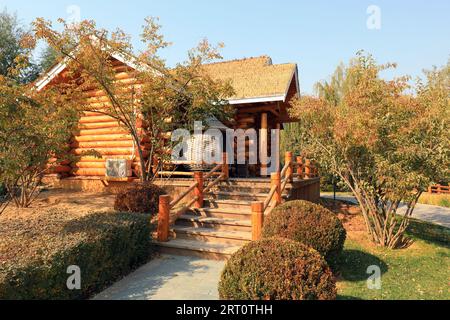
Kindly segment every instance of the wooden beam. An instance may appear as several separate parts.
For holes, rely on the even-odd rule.
[[[239,108],[239,112],[246,113],[255,113],[266,112],[270,112],[277,116],[278,118],[279,114],[275,109],[274,106],[270,105],[271,106],[263,106],[245,107]]]

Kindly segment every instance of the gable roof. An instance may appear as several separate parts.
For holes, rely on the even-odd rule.
[[[203,65],[206,71],[210,77],[216,80],[230,81],[236,93],[230,98],[230,103],[234,104],[258,102],[281,101],[285,102],[292,81],[295,81],[297,92],[299,95],[298,74],[297,65],[293,63],[279,64],[272,64],[271,58],[266,56],[227,61]]]
[[[297,65],[293,63],[279,64],[272,64],[271,58],[267,56],[259,56],[261,57],[250,58],[206,64],[202,67],[212,79],[225,81],[230,80],[235,92],[233,96],[229,98],[229,104],[238,104],[264,102],[286,102],[289,89],[294,80],[297,93],[300,94],[298,79],[298,72]],[[53,67],[36,81],[35,86],[39,92],[64,70],[68,61],[67,57]],[[121,55],[113,55],[114,58],[131,67],[138,70],[143,68],[138,65],[130,58],[125,57]]]

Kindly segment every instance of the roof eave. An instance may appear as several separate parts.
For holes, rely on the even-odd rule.
[[[279,101],[284,102],[286,98],[285,94],[281,95],[272,96],[264,97],[245,98],[239,99],[229,99],[228,102],[230,105],[247,104],[254,103],[273,102],[277,102]]]

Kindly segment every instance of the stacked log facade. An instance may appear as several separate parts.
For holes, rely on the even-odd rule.
[[[68,163],[64,162],[60,165],[54,168],[53,172],[59,174],[63,177],[74,176],[105,176],[106,171],[105,164],[108,158],[116,158],[132,160],[133,177],[138,177],[140,168],[139,157],[137,147],[128,130],[115,119],[100,112],[87,111],[83,113],[79,120],[78,130],[74,133],[70,143],[70,151],[73,155],[80,156],[77,162]],[[116,73],[115,77],[116,81],[122,85],[124,90],[131,90],[135,89],[139,86],[131,68],[117,60],[113,60],[112,63]],[[86,98],[86,104],[90,106],[90,109],[101,110],[109,107],[109,100],[105,92],[101,90],[91,90],[85,92]],[[145,150],[146,146],[142,122],[138,127],[142,137],[141,146],[144,150],[144,157],[147,156]],[[83,156],[84,153],[94,150],[101,157],[91,156]]]

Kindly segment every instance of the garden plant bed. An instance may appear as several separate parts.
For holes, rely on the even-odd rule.
[[[391,250],[374,245],[367,237],[366,228],[358,207],[342,201],[335,203],[328,199],[323,199],[322,203],[337,213],[347,231],[347,238],[343,252],[337,263],[338,291],[338,299],[449,299],[448,282],[450,274],[447,267],[450,263],[450,229],[433,224],[412,219],[407,234],[414,242],[408,247],[403,249]],[[381,290],[367,289],[367,279],[371,274],[366,273],[367,268],[372,265],[380,266],[381,272]]]
[[[155,224],[147,214],[116,213],[112,211],[113,198],[106,195],[64,193],[57,191],[43,192],[39,199],[29,209],[18,209],[12,206],[0,217],[0,299],[74,299],[87,298],[108,286],[151,258],[153,251],[150,236]],[[81,290],[67,290],[66,281],[69,276],[66,269],[71,265],[79,266],[81,271]]]

